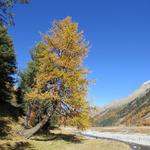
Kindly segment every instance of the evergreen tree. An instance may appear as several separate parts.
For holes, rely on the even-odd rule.
[[[16,72],[16,64],[15,53],[13,43],[10,37],[7,32],[6,28],[5,28],[2,26],[0,26],[0,102],[9,101],[11,99],[12,95],[13,88],[14,84],[15,81],[13,76]]]
[[[31,50],[31,59],[32,59],[28,64],[27,69],[26,69],[22,71],[21,70],[19,74],[20,78],[20,81],[19,86],[17,90],[17,100],[18,104],[21,104],[25,102],[26,101],[24,96],[26,92],[27,93],[30,92],[32,89],[35,82],[35,77],[38,70],[38,65],[37,54],[42,44],[43,43],[39,43],[32,49]]]

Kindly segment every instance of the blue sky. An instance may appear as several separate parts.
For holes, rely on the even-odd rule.
[[[90,43],[91,47],[88,56],[85,61],[85,64],[91,72],[89,76],[90,79],[95,79],[96,83],[90,86],[88,98],[96,105],[104,105],[115,99],[119,99],[127,95],[145,81],[150,79],[150,68],[149,70],[150,62],[150,0],[43,0],[33,0],[29,5],[18,5],[14,8],[14,12],[16,15],[15,19],[16,25],[10,28],[9,32],[13,39],[16,49],[18,66],[21,69],[25,68],[30,58],[29,50],[39,41],[41,40],[40,32],[45,33],[51,26],[51,24],[54,19],[62,19],[67,16],[71,16],[73,20],[79,23],[79,28],[85,32],[85,37]]]

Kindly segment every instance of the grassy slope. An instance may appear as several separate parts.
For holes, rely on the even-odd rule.
[[[14,136],[16,136],[16,132],[17,128],[20,128],[20,125],[17,123],[19,122],[18,117],[19,111],[20,109],[14,106],[9,103],[5,102],[6,103],[0,103],[0,137],[3,138],[10,138]]]

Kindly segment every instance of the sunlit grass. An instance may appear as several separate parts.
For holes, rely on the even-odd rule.
[[[0,141],[0,149],[2,149],[3,148],[5,150],[14,149],[19,150],[17,149],[21,148],[25,150],[33,150],[31,149],[38,150],[131,150],[129,146],[123,143],[118,142],[114,141],[104,140],[86,140],[88,139],[84,140],[80,143],[76,143],[68,142],[63,140],[59,140],[41,141],[32,140],[14,141],[8,141],[6,140]]]

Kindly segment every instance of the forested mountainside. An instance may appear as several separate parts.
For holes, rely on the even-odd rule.
[[[130,126],[134,125],[138,126],[143,125],[147,126],[150,125],[150,83],[149,81],[145,82],[145,83],[132,93],[126,98],[124,98],[121,102],[121,100],[110,105],[104,109],[100,113],[95,116],[94,117],[94,126],[112,126],[125,125]]]

